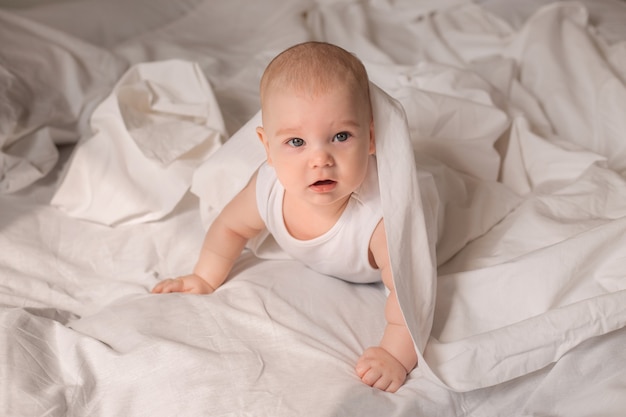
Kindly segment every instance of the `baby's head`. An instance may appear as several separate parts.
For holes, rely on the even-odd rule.
[[[368,75],[365,68],[361,61],[353,55],[340,47],[331,44],[320,42],[307,42],[290,47],[281,53],[270,62],[261,79],[260,88],[261,106],[264,114],[272,111],[268,106],[269,97],[273,92],[282,91],[287,91],[314,96],[326,92],[339,86],[346,87],[351,93],[356,95],[358,101],[363,107],[363,109],[371,119],[371,110]]]
[[[268,163],[274,167],[278,178],[288,194],[324,204],[346,201],[350,194],[358,188],[365,178],[370,154],[374,153],[374,131],[367,73],[363,65],[355,56],[336,46],[317,42],[307,42],[290,48],[279,55],[269,64],[261,80],[261,100],[263,125],[256,130],[266,150]]]

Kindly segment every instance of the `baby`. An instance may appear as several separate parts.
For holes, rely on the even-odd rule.
[[[266,151],[267,161],[255,174],[245,188],[235,196],[212,223],[207,233],[196,265],[192,274],[162,281],[152,289],[153,293],[185,292],[196,293],[211,293],[222,284],[248,241],[266,228],[285,252],[319,272],[352,282],[365,283],[382,281],[389,291],[385,311],[387,323],[380,345],[366,349],[356,363],[356,373],[366,385],[394,393],[404,382],[408,373],[416,366],[417,359],[412,340],[401,313],[392,281],[376,171],[374,126],[366,69],[358,59],[343,49],[326,43],[308,42],[291,47],[280,54],[270,63],[262,76],[260,90],[263,126],[257,128],[257,133]]]

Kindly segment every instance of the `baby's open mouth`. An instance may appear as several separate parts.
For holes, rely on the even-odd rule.
[[[328,180],[321,180],[317,181],[312,185],[316,186],[327,185],[334,184],[335,182],[335,181],[327,179]]]
[[[310,190],[317,193],[325,193],[330,192],[336,188],[337,182],[333,180],[327,179],[323,180],[319,180],[310,185]]]

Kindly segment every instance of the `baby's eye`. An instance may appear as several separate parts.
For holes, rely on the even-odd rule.
[[[350,136],[351,135],[347,132],[340,132],[335,135],[333,139],[334,141],[343,142],[347,140]]]
[[[287,145],[288,144],[293,147],[300,147],[304,145],[304,140],[300,138],[292,138],[287,141]]]

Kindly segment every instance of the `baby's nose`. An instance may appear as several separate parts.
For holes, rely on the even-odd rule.
[[[315,168],[328,166],[332,166],[334,163],[334,159],[331,152],[324,148],[320,148],[313,151],[310,159],[310,163],[311,167]]]

